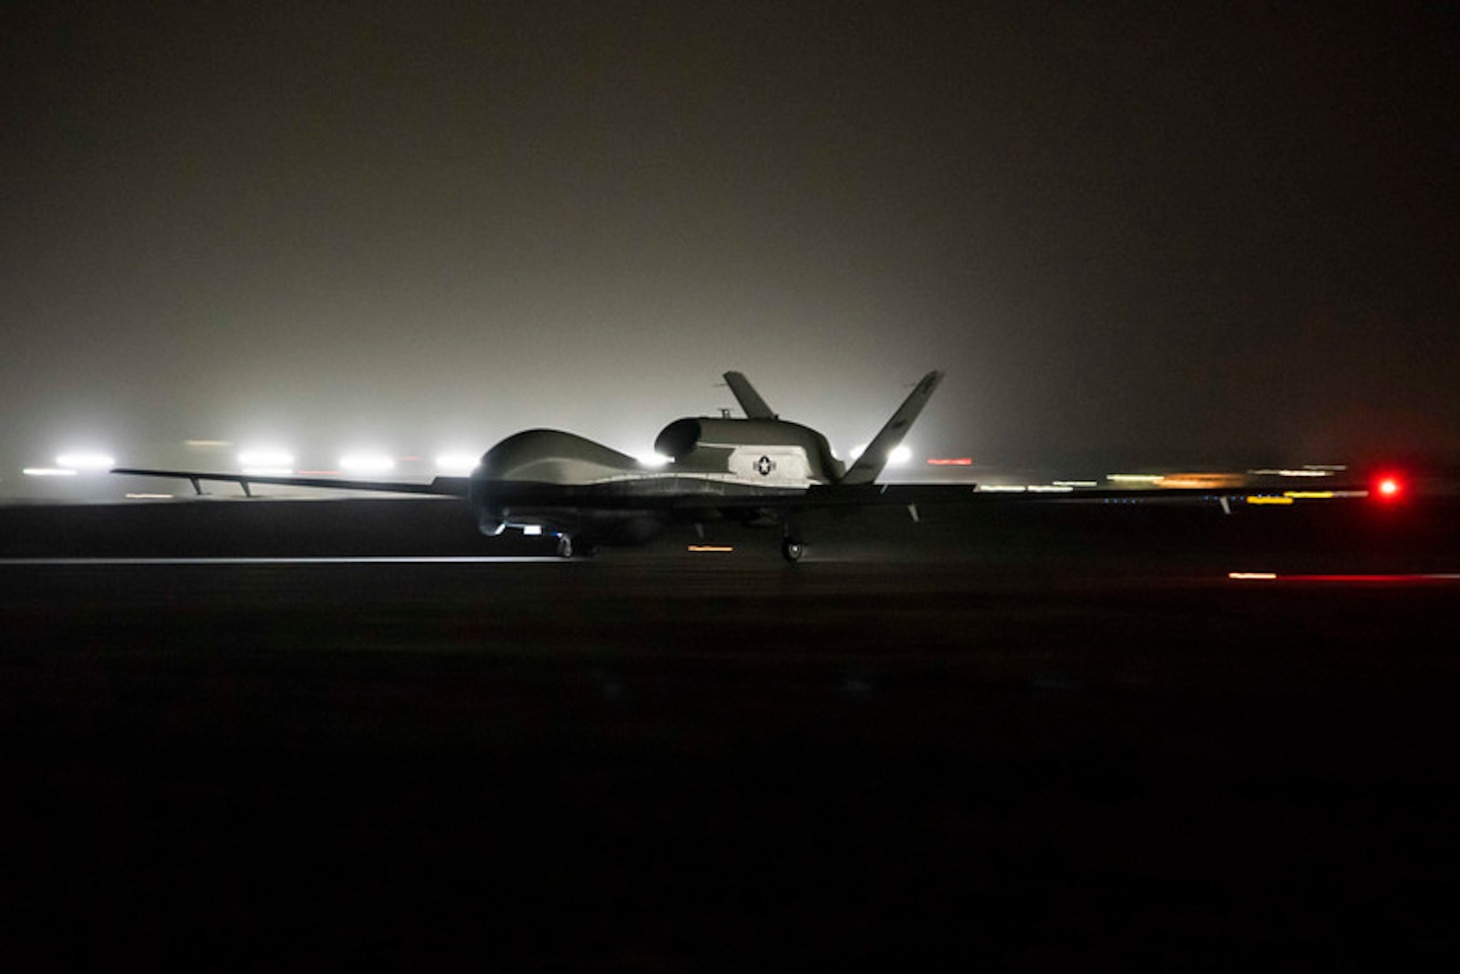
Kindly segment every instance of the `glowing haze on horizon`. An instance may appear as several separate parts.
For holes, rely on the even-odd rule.
[[[44,466],[65,442],[97,442],[126,462],[147,463],[189,439],[288,444],[300,458],[351,444],[396,444],[403,452],[478,451],[521,427],[562,427],[641,454],[665,422],[734,405],[719,373],[742,369],[776,410],[844,444],[866,442],[925,370],[948,372],[915,433],[924,455],[1058,458],[1095,451],[1312,461],[1391,451],[1460,454],[1460,285],[1454,171],[1460,75],[1444,15],[1391,7],[992,3],[362,3],[7,7],[0,14],[0,93],[6,115],[0,399],[4,471]]]

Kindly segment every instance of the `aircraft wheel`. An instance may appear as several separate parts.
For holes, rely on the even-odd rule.
[[[781,552],[784,559],[789,563],[794,564],[800,561],[805,551],[805,545],[799,539],[788,537],[782,540],[781,548]]]
[[[574,546],[571,536],[567,534],[560,534],[557,539],[556,550],[558,556],[565,559],[573,558],[574,553]]]

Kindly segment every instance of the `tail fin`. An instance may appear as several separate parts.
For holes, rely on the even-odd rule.
[[[726,372],[723,376],[747,417],[751,419],[778,419],[777,415],[761,397],[743,374],[737,371]]]
[[[873,483],[886,464],[891,453],[899,444],[930,398],[942,378],[942,373],[936,370],[926,374],[902,404],[838,482],[842,485],[859,485]]]

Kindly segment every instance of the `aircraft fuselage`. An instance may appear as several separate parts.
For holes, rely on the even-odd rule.
[[[538,528],[594,543],[631,544],[647,542],[674,520],[704,520],[704,511],[730,498],[742,520],[753,520],[758,512],[747,499],[798,496],[814,485],[834,483],[843,471],[822,435],[802,425],[774,419],[685,418],[667,425],[656,440],[655,451],[669,460],[663,467],[650,465],[581,436],[556,430],[536,429],[515,434],[489,449],[471,475],[468,498],[483,533],[494,535],[507,528]],[[667,498],[695,513],[678,516]]]

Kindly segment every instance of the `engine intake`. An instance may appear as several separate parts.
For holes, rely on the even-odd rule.
[[[682,459],[693,451],[704,434],[702,420],[694,418],[684,418],[672,422],[660,432],[654,443],[654,453],[676,460]]]

